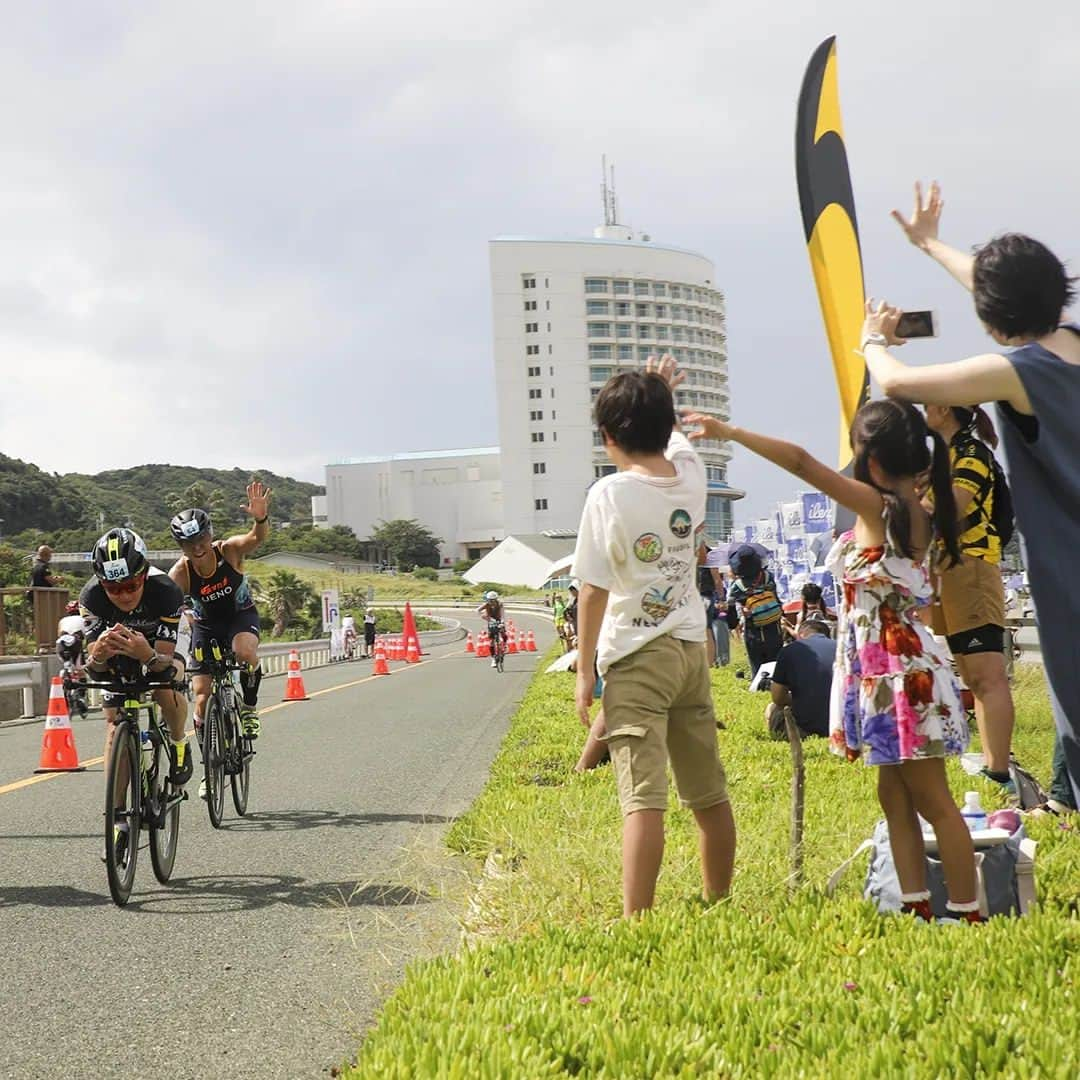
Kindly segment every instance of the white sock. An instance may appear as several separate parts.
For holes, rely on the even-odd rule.
[[[967,902],[961,902],[947,901],[946,906],[947,910],[953,911],[959,913],[974,912],[979,910],[980,906],[978,899]]]
[[[901,893],[901,900],[905,903],[917,903],[931,898],[931,894],[929,890],[924,890],[919,892],[905,893]]]

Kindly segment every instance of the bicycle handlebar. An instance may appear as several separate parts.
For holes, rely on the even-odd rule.
[[[114,694],[135,695],[158,690],[167,690],[180,691],[184,690],[184,684],[176,682],[170,678],[164,681],[143,679],[135,680],[85,680],[81,685],[88,689],[95,689]]]

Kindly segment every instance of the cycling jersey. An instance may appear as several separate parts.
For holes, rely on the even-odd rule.
[[[151,570],[144,583],[142,596],[138,605],[133,611],[125,612],[114,606],[97,578],[87,583],[80,595],[79,604],[86,627],[86,640],[88,644],[97,640],[105,631],[118,624],[143,635],[152,646],[159,641],[175,644],[177,640],[179,621],[184,599],[182,591],[169,576],[159,571]],[[115,656],[109,659],[110,669],[135,675],[142,667],[130,657]]]
[[[503,617],[503,606],[501,601],[488,601],[481,607],[481,614],[490,621],[501,621]]]
[[[197,621],[223,627],[231,624],[237,612],[255,607],[245,575],[230,564],[223,556],[220,542],[216,542],[211,546],[217,562],[211,576],[204,577],[199,574],[190,558],[185,558],[189,584],[188,589]]]

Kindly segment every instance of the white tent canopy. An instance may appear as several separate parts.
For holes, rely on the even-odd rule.
[[[540,534],[508,536],[462,576],[471,584],[488,582],[539,589],[552,577],[568,570],[576,541],[575,537],[551,537]]]

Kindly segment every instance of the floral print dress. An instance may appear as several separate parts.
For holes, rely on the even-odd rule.
[[[968,744],[967,724],[947,649],[936,641],[916,616],[917,609],[930,603],[932,590],[926,561],[918,563],[894,550],[888,540],[884,546],[859,549],[850,530],[837,539],[825,562],[841,589],[837,654],[830,709],[830,750],[853,761],[863,756],[870,765],[888,765],[916,759],[961,754]]]

